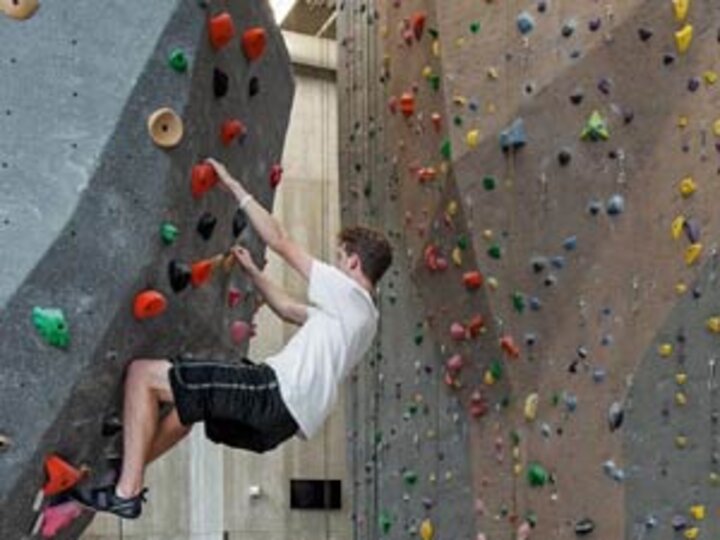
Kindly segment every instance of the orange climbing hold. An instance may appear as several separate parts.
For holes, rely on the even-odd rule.
[[[424,31],[427,18],[427,14],[424,12],[418,12],[413,14],[411,18],[411,25],[415,39],[419,41],[422,36]]]
[[[266,30],[260,27],[253,27],[244,32],[242,39],[242,45],[246,58],[251,62],[261,57],[265,49],[267,41]]]
[[[235,34],[235,26],[231,16],[228,12],[223,12],[209,19],[208,28],[208,34],[212,47],[217,50],[225,46],[231,41]]]
[[[500,338],[500,345],[502,349],[506,354],[512,358],[518,358],[520,355],[520,351],[518,346],[516,345],[512,336],[507,335]]]
[[[194,287],[199,287],[209,281],[212,275],[214,264],[214,259],[204,259],[206,260],[199,261],[193,264],[191,268],[191,282]]]
[[[86,471],[81,469],[77,469],[55,454],[45,457],[45,470],[48,478],[42,490],[45,496],[52,496],[67,491],[76,485],[85,475]]]
[[[192,196],[197,199],[201,197],[215,186],[219,180],[214,167],[208,163],[200,163],[193,166],[191,174],[191,186]]]
[[[140,320],[155,317],[161,315],[165,310],[167,306],[167,301],[162,293],[154,290],[147,290],[138,294],[135,299],[133,311],[136,319]]]
[[[466,272],[463,276],[463,280],[464,284],[468,289],[473,290],[480,288],[482,285],[484,280],[482,274],[478,271],[474,271],[470,272]]]
[[[400,101],[400,109],[403,115],[407,118],[413,115],[415,111],[415,95],[411,92],[406,92],[401,95]]]
[[[237,138],[243,138],[247,132],[245,125],[239,119],[231,119],[224,122],[221,127],[220,137],[223,145],[228,146]]]

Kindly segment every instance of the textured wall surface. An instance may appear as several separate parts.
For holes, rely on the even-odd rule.
[[[717,70],[720,6],[708,1],[690,2],[687,14],[676,14],[672,2],[458,1],[407,0],[343,5],[340,17],[341,67],[341,156],[344,222],[371,222],[391,233],[399,256],[393,274],[383,288],[382,329],[375,358],[356,373],[348,406],[358,427],[351,456],[356,492],[355,531],[357,538],[400,538],[434,529],[435,537],[482,538],[716,538],[720,533],[720,378],[716,374],[720,304],[717,274],[719,136]],[[472,291],[462,282],[465,272],[480,271],[483,285]],[[675,34],[691,25],[694,37],[685,52]],[[477,337],[469,336],[469,323],[480,314],[484,327]],[[517,130],[508,132],[512,148],[502,151],[503,131],[520,118]],[[448,360],[459,353],[464,367],[448,366]],[[602,125],[587,126],[595,110]],[[593,126],[596,141],[580,135]],[[451,335],[451,323],[460,323],[457,339]]]
[[[0,433],[11,441],[0,457],[0,537],[10,539],[28,535],[35,519],[30,506],[44,480],[43,457],[54,451],[73,463],[90,465],[98,477],[108,468],[107,459],[116,454],[117,437],[101,437],[104,419],[118,413],[122,371],[128,360],[135,357],[165,357],[181,352],[239,358],[247,345],[232,343],[228,329],[232,321],[250,319],[255,308],[254,295],[238,273],[228,274],[218,267],[209,283],[174,294],[167,278],[171,259],[188,264],[226,252],[235,240],[232,225],[236,207],[230,197],[216,188],[198,200],[190,195],[190,168],[210,154],[227,163],[232,173],[243,178],[262,205],[272,208],[271,168],[280,161],[294,90],[287,51],[265,2],[220,3],[183,0],[153,4],[138,1],[106,2],[79,1],[43,3],[32,18],[22,21],[1,17],[0,102],[0,248],[3,258],[0,286]],[[31,312],[36,307],[63,309],[71,333],[67,349],[50,347],[33,328]],[[147,120],[160,107],[172,107],[184,121],[184,137],[175,148],[161,149],[149,138]],[[162,316],[137,322],[131,313],[135,295],[148,287],[164,293],[169,305]],[[207,17],[228,9],[237,29],[232,41],[218,51],[209,46]],[[258,25],[267,31],[267,47],[261,59],[247,61],[240,42],[243,31]],[[220,141],[220,125],[229,118],[239,118],[248,129],[245,137],[225,147]],[[200,217],[209,211],[218,221],[208,241],[195,231]],[[239,236],[261,262],[264,249],[249,226]],[[213,96],[213,72],[216,67],[229,76],[226,96]],[[175,224],[181,233],[173,245],[163,245],[159,230],[166,220]],[[189,66],[183,73],[170,68],[168,57],[177,48],[183,50]],[[239,306],[228,307],[228,290],[232,285],[247,293]],[[59,537],[74,538],[86,523],[85,518]]]

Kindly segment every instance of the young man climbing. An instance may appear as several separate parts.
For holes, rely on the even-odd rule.
[[[206,435],[215,442],[260,453],[272,449],[295,434],[304,439],[312,437],[322,425],[335,402],[339,384],[368,350],[376,332],[378,316],[374,295],[376,285],[392,262],[391,245],[381,233],[362,227],[349,227],[339,233],[336,266],[331,266],[311,256],[288,236],[281,226],[218,161],[209,159],[223,185],[237,200],[262,240],[308,281],[309,306],[293,299],[270,281],[254,263],[248,251],[240,246],[233,249],[235,258],[270,307],[281,319],[301,326],[281,351],[257,365],[244,359],[242,363],[194,361],[181,357],[170,360],[135,360],[129,366],[125,383],[123,418],[123,458],[121,472],[115,485],[75,493],[75,497],[85,506],[131,519],[140,516],[144,498],[143,479],[146,465],[170,449],[189,433],[194,422],[204,422]],[[160,420],[160,407],[164,403],[174,404],[169,414]]]

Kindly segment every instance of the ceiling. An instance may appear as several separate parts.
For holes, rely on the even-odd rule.
[[[276,13],[280,19],[282,29],[309,35],[331,39],[336,39],[336,25],[335,21],[337,4],[337,0],[273,0],[273,4],[284,4],[282,12],[276,8]],[[284,12],[288,12],[285,17],[281,18]]]

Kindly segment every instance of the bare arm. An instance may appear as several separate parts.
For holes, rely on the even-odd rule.
[[[312,258],[302,247],[292,240],[279,222],[253,198],[247,197],[249,194],[242,184],[230,175],[225,166],[213,159],[206,160],[214,167],[222,183],[234,196],[239,203],[245,202],[244,209],[255,230],[268,247],[274,251],[305,278],[309,280],[312,262]]]

